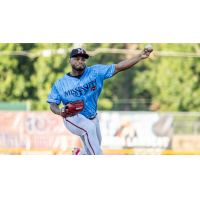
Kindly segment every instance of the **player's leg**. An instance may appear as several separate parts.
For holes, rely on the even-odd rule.
[[[101,142],[102,140],[100,128],[99,121],[98,117],[94,118],[96,119],[90,120],[95,124],[96,128],[96,132],[99,143],[100,146],[101,144]],[[89,151],[90,150],[88,150],[83,137],[81,136],[82,141],[84,145],[82,149],[78,154],[79,155],[91,155]]]
[[[87,130],[89,132],[85,134],[84,133],[84,137],[87,149],[89,149],[90,153],[93,155],[103,155],[103,153],[100,147],[96,132],[96,127],[94,123],[92,121],[90,125],[91,128]]]
[[[99,122],[98,116],[97,114],[96,118],[95,118],[91,121],[95,124],[96,128],[97,137],[100,145],[101,145],[102,138],[101,133]]]
[[[100,147],[96,132],[96,126],[93,122],[82,115],[80,114],[77,115],[73,117],[64,118],[63,120],[66,127],[69,131],[77,135],[82,136],[83,136],[85,144],[87,148],[92,155],[103,155],[103,153]]]
[[[96,132],[100,147],[101,145],[101,143],[102,139],[100,127],[99,123],[98,114],[95,119],[94,117],[93,121],[92,119],[91,121],[95,124],[96,128]],[[84,143],[85,143],[83,139],[82,140],[84,145],[83,149],[81,150],[82,151],[77,154],[80,155],[87,155],[85,154],[90,155],[90,153],[85,144]]]
[[[102,138],[101,133],[99,122],[98,116],[97,114],[96,118],[95,118],[92,120],[91,121],[95,124],[96,128],[96,132],[99,143],[101,145]],[[81,136],[82,141],[84,145],[82,149],[78,154],[79,155],[91,155],[89,151],[90,150],[88,150],[83,137]]]
[[[80,136],[83,143],[83,147],[82,150],[77,154],[80,155],[91,155],[90,151],[88,150],[86,145],[85,140],[83,136]]]

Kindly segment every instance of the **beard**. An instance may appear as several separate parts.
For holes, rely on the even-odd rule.
[[[72,68],[77,71],[80,72],[84,71],[86,67],[86,66],[87,65],[83,66],[83,68],[78,68],[74,65],[72,65]]]

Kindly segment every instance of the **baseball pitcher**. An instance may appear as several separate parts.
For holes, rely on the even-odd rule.
[[[72,154],[75,155],[103,155],[101,148],[101,139],[102,141],[97,111],[97,103],[98,99],[103,87],[104,80],[112,77],[121,71],[127,70],[142,60],[148,58],[153,49],[149,51],[147,47],[138,55],[130,59],[121,62],[117,64],[108,65],[104,65],[98,64],[91,67],[86,67],[86,62],[89,57],[85,50],[79,48],[71,50],[70,57],[69,63],[72,67],[72,71],[66,74],[61,78],[54,84],[46,102],[50,103],[50,108],[52,112],[63,117],[64,124],[69,131],[74,134],[79,135],[84,145],[82,150],[75,148]],[[61,100],[64,106],[63,108],[59,109],[58,105],[61,104]]]

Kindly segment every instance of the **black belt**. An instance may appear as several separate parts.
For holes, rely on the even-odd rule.
[[[92,119],[96,118],[97,114],[97,112],[95,115],[91,117],[86,117],[90,120],[94,120]]]

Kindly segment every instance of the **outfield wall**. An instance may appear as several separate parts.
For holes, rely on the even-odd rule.
[[[172,139],[172,143],[171,148],[172,146],[172,150],[177,151],[200,151],[200,135],[173,135]]]
[[[196,152],[200,151],[200,135],[177,135],[173,133],[174,129],[173,125],[174,119],[173,114],[169,113],[145,112],[99,112],[98,116],[99,118],[102,135],[102,143],[101,147],[106,154],[183,154],[179,152]],[[25,154],[44,153],[52,155],[53,154],[71,154],[73,147],[82,147],[82,143],[79,137],[69,132],[64,125],[61,117],[54,114],[48,111],[33,111],[29,112],[21,111],[0,111],[0,153],[21,154]],[[199,117],[199,113],[193,116]],[[182,126],[180,122],[178,122],[178,126]],[[173,150],[171,151],[164,151],[166,150]],[[196,122],[192,124],[197,124]]]

